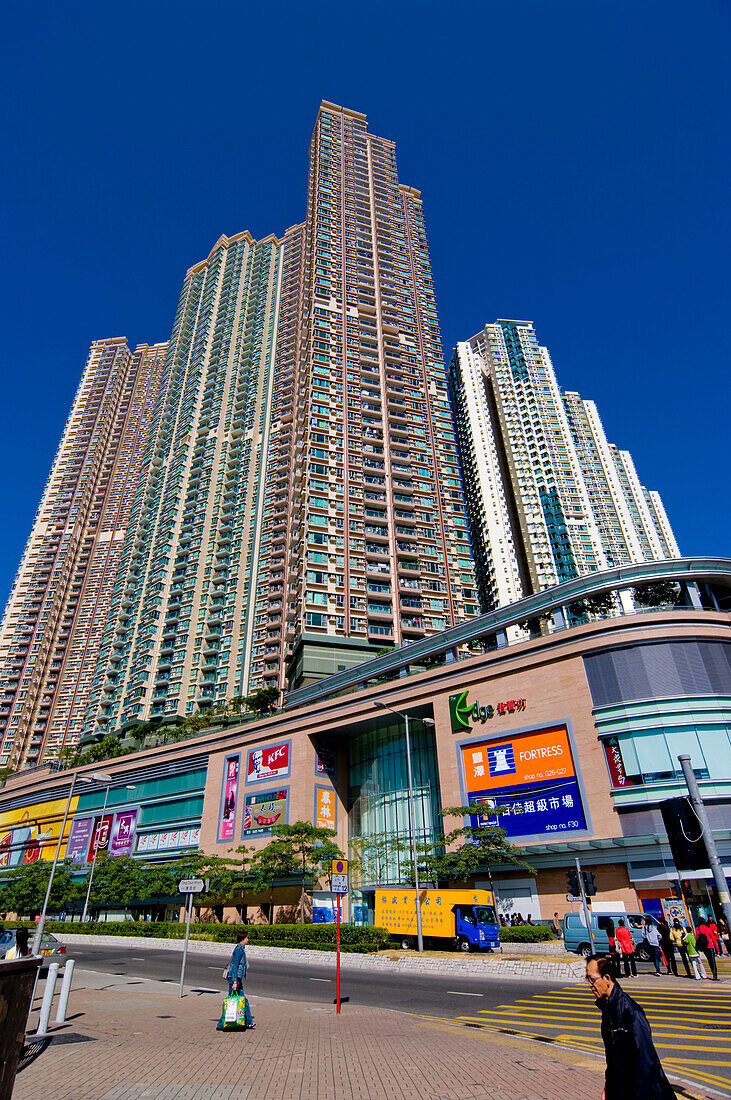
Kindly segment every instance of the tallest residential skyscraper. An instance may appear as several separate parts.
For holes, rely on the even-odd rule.
[[[146,718],[181,716],[262,687],[298,684],[357,663],[386,645],[404,645],[478,612],[476,592],[420,194],[398,182],[394,143],[368,133],[365,115],[323,101],[312,137],[305,223],[256,243],[247,232],[220,238],[207,259],[191,268],[184,283],[102,641],[87,720],[88,734],[134,725]]]

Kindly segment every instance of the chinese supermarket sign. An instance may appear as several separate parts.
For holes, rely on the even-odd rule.
[[[250,837],[265,835],[271,833],[273,825],[286,823],[287,817],[287,811],[288,789],[283,790],[246,795],[242,835],[243,839]]]
[[[289,773],[290,751],[290,742],[286,742],[259,749],[250,750],[248,754],[247,775],[247,783],[267,781],[286,777]]]
[[[501,739],[466,744],[460,747],[466,789],[470,803],[482,803],[501,812],[473,817],[473,824],[498,825],[511,837],[540,836],[586,830],[586,823],[566,726],[557,726]]]
[[[518,712],[524,711],[526,707],[526,698],[513,699],[483,706],[477,701],[473,703],[468,700],[469,691],[463,691],[449,697],[450,716],[452,732],[461,732],[471,730],[471,723],[478,722],[483,724],[497,716],[501,717]]]
[[[333,789],[319,786],[315,788],[315,825],[317,828],[336,829],[336,809],[335,794]]]

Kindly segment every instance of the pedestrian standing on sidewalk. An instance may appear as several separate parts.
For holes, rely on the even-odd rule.
[[[14,944],[7,952],[5,956],[5,960],[10,960],[23,957],[30,955],[29,940],[29,930],[26,928],[18,928],[15,933],[15,940]]]
[[[678,976],[674,945],[670,933],[670,929],[666,920],[662,919],[659,923],[659,928],[661,940],[661,948],[665,959],[666,967],[666,974],[669,976],[672,970],[673,976]]]
[[[702,918],[696,927],[696,944],[698,949],[703,952],[708,962],[712,974],[713,980],[718,981],[716,961],[716,952],[718,943],[717,936],[714,935],[710,927],[708,918]]]
[[[245,1003],[245,1028],[254,1028],[255,1024],[251,1015],[248,1000],[244,996],[243,985],[247,970],[246,947],[248,943],[248,935],[245,931],[237,934],[237,941],[227,968],[224,972],[224,976],[228,981],[229,986],[228,997],[236,995],[244,997]],[[217,1030],[223,1030],[223,1014],[217,1026]]]
[[[723,955],[723,945],[719,931],[719,925],[717,925],[715,918],[712,914],[709,914],[707,918],[707,923],[711,933],[711,942],[714,947],[717,956]]]
[[[624,970],[624,977],[630,977],[630,967],[632,976],[637,977],[634,940],[630,931],[626,926],[623,919],[620,919],[616,931],[616,939],[621,948]]]
[[[701,980],[706,978],[705,972],[696,943],[695,935],[690,928],[685,934],[684,941],[688,957],[693,968],[693,973],[696,980]]]
[[[731,955],[731,937],[729,931],[729,926],[725,918],[721,917],[718,924],[719,932],[719,937],[720,943],[727,956]]]
[[[554,912],[552,924],[554,935],[559,939],[563,937],[563,932],[558,912]]]
[[[688,959],[688,954],[684,940],[685,934],[685,930],[680,921],[676,918],[670,933],[670,937],[674,948],[677,948],[684,966],[687,978],[692,977]]]
[[[586,976],[602,1015],[601,1032],[605,1047],[607,1065],[602,1100],[673,1100],[676,1095],[666,1077],[652,1041],[651,1030],[643,1009],[613,980],[611,959],[594,956],[587,961]]]
[[[645,923],[645,939],[650,953],[651,959],[654,963],[656,976],[660,976],[660,963],[659,959],[660,953],[661,936],[658,928],[648,916]]]

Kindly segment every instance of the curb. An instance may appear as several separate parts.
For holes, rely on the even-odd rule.
[[[452,959],[425,959],[406,957],[397,960],[381,957],[343,953],[340,958],[343,969],[381,970],[394,973],[427,972],[477,975],[487,978],[528,978],[557,982],[577,982],[584,979],[585,962],[579,958],[564,963],[542,960],[511,959],[503,956],[473,957],[460,955]],[[76,944],[107,946],[162,949],[183,951],[183,940],[146,937],[68,934],[56,932],[56,936],[69,946]],[[251,959],[272,959],[323,965],[334,965],[334,952],[258,945],[248,945],[247,956]],[[207,941],[189,940],[188,952],[194,954],[211,954],[226,958],[230,956],[232,944]]]

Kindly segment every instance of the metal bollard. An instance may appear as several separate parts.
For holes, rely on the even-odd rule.
[[[60,993],[55,1022],[61,1024],[66,1022],[66,1012],[72,983],[73,973],[75,963],[75,959],[67,959],[65,964],[61,990]]]
[[[48,1026],[59,968],[57,961],[49,964],[44,993],[40,1012],[40,1016],[36,1036],[45,1036],[48,1032]]]

